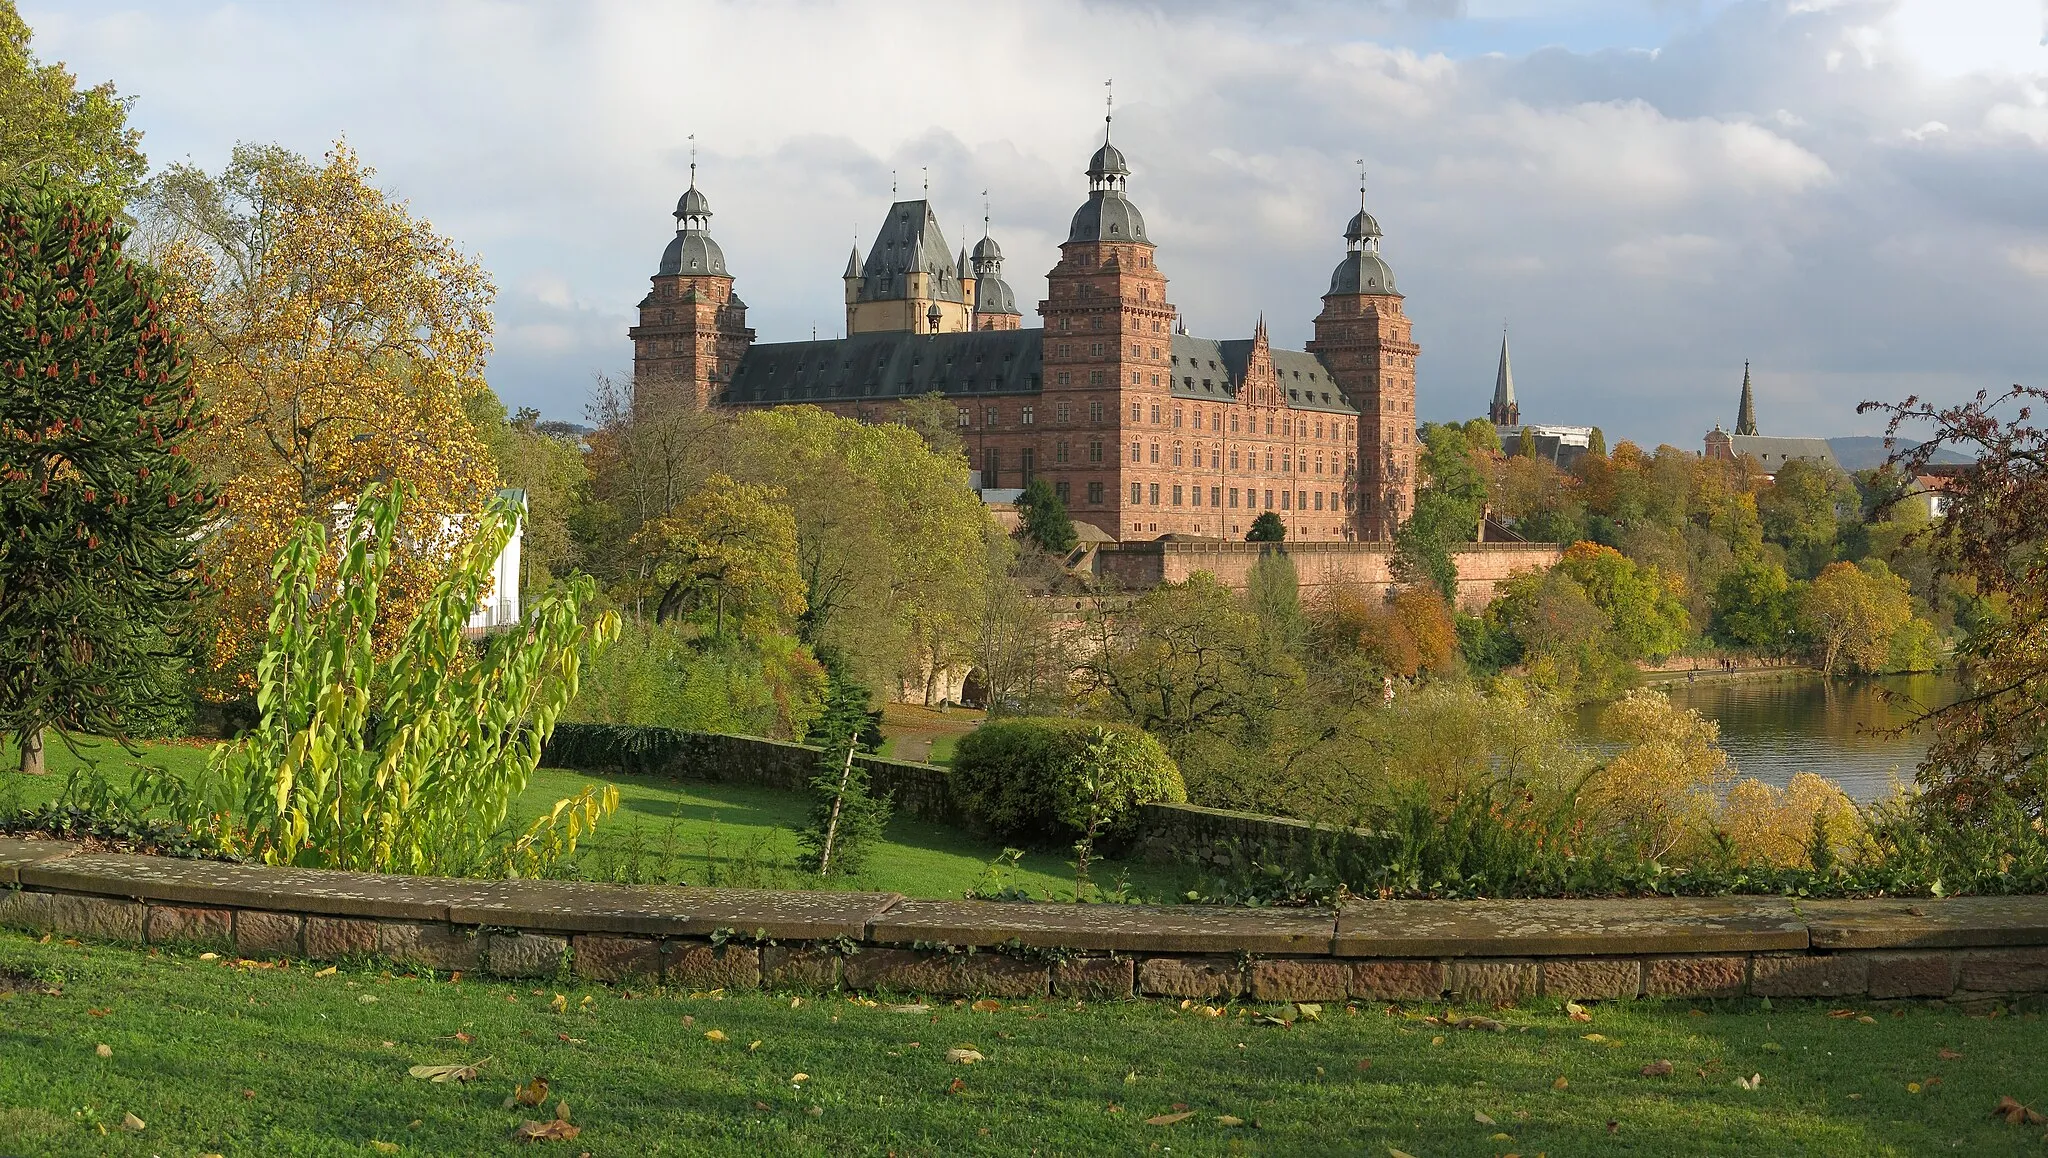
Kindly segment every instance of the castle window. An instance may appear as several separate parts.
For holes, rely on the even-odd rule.
[[[971,426],[971,413],[968,407],[959,407],[957,413],[958,421],[958,425],[963,428]]]
[[[1134,401],[1131,405],[1131,422],[1136,423],[1142,421],[1142,404]]]
[[[1315,437],[1319,439],[1324,438],[1324,425],[1322,421],[1318,420],[1315,425]]]
[[[1293,432],[1291,419],[1283,418],[1281,424],[1281,432],[1284,437],[1292,437]]]
[[[1100,505],[1103,501],[1104,484],[1098,481],[1087,483],[1087,502],[1091,505]]]
[[[1155,403],[1151,405],[1150,418],[1152,424],[1156,425],[1160,424],[1162,420],[1161,413],[1161,408],[1159,404]]]
[[[1323,509],[1323,504],[1324,492],[1315,492],[1313,498],[1313,509],[1320,511]]]
[[[1233,448],[1230,452],[1230,469],[1234,471],[1239,468],[1239,451]]]
[[[1194,384],[1194,379],[1190,376],[1184,376],[1183,383],[1186,388],[1192,389]]]
[[[1102,440],[1098,438],[1090,440],[1089,449],[1089,462],[1098,464],[1102,462],[1104,445]]]
[[[1141,287],[1139,296],[1141,301],[1149,301],[1149,288]]]
[[[1220,469],[1220,448],[1212,445],[1209,455],[1209,464],[1212,469]]]
[[[1184,413],[1182,407],[1176,406],[1173,411],[1172,416],[1172,426],[1175,428],[1181,428],[1183,424]]]
[[[1058,386],[1066,387],[1071,385],[1071,376],[1070,372],[1064,371],[1057,372],[1055,379]]]
[[[1171,501],[1172,505],[1183,505],[1183,489],[1182,485],[1176,484],[1171,487]]]
[[[1141,372],[1134,370],[1132,373],[1132,378],[1131,385],[1136,386],[1141,385]],[[1157,386],[1156,375],[1154,385]]]
[[[1193,428],[1198,430],[1202,428],[1202,412],[1197,408],[1193,414]]]
[[[1275,459],[1274,452],[1269,448],[1265,453],[1265,469],[1269,472],[1273,471],[1275,467]]]
[[[1220,507],[1221,503],[1220,501],[1221,487],[1212,485],[1209,489],[1209,502],[1212,507]]]
[[[1158,442],[1152,442],[1149,447],[1150,455],[1150,463],[1157,465],[1160,461],[1160,448]]]
[[[1264,490],[1264,509],[1269,510],[1273,509],[1274,503],[1273,497],[1274,493],[1271,489]]]
[[[1034,476],[1034,467],[1035,451],[1027,446],[1020,451],[1021,485],[1028,487],[1031,483]]]
[[[1091,370],[1089,373],[1089,385],[1092,387],[1099,387],[1104,385],[1104,372],[1100,370]]]
[[[1140,442],[1134,441],[1131,444],[1131,462],[1137,463],[1142,461],[1142,446]]]
[[[1190,501],[1193,506],[1202,506],[1202,490],[1200,486],[1190,486]]]
[[[1321,453],[1318,451],[1314,467],[1314,472],[1319,474],[1323,472],[1323,461]]]
[[[1059,320],[1059,329],[1063,331],[1070,329],[1070,323],[1071,319],[1063,316]]]
[[[1308,496],[1307,492],[1297,492],[1296,505],[1296,510],[1304,510],[1308,509]],[[1028,450],[1026,453],[1028,458]]]
[[[1000,412],[999,407],[991,406],[986,409],[985,414],[985,427],[992,428],[998,425],[1000,420]]]
[[[1135,506],[1142,502],[1142,484],[1134,482],[1130,484],[1130,503]]]
[[[1173,444],[1171,451],[1172,455],[1172,465],[1179,466],[1183,465],[1183,451],[1182,444],[1177,442]]]
[[[1239,416],[1234,413],[1230,417],[1230,431],[1233,435],[1239,433]]]
[[[1034,409],[1031,405],[1026,405],[1021,408],[1020,424],[1025,425],[1032,425],[1034,421]]]
[[[1000,451],[996,448],[989,448],[984,451],[983,475],[982,484],[984,488],[996,488],[1000,486]]]
[[[1055,493],[1063,505],[1069,504],[1071,500],[1071,491],[1070,484],[1066,481],[1055,482]]]
[[[1265,419],[1265,434],[1270,435],[1274,434],[1274,427],[1275,421],[1272,415],[1268,414]]]
[[[680,339],[674,339],[671,344],[671,352],[675,354],[682,354],[686,352],[686,344],[684,340]]]
[[[1281,456],[1281,468],[1282,472],[1291,472],[1291,455],[1284,451]]]
[[[1056,403],[1056,417],[1057,421],[1064,424],[1070,420],[1070,405],[1066,400],[1062,400]]]
[[[1089,405],[1090,414],[1089,421],[1093,424],[1100,424],[1103,419],[1103,403],[1099,400],[1090,400]]]
[[[1239,505],[1239,488],[1229,488],[1228,493],[1229,503],[1230,507],[1235,508]]]
[[[1104,319],[1100,316],[1095,316],[1090,319],[1091,324],[1090,326],[1091,330],[1102,330]],[[1098,357],[1100,353],[1100,348],[1098,345],[1097,350]]]
[[[674,322],[675,318],[675,311],[672,309],[664,309],[661,313],[661,320],[666,323]]]
[[[1149,505],[1155,506],[1159,504],[1160,494],[1160,484],[1154,483],[1148,485]]]
[[[1280,492],[1281,510],[1287,510],[1292,509],[1290,501],[1293,493],[1283,490]]]

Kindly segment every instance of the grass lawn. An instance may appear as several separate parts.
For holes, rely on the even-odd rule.
[[[619,810],[578,848],[575,875],[594,880],[776,888],[816,888],[818,880],[794,870],[795,832],[806,820],[810,803],[806,796],[746,785],[684,783],[659,777],[614,777],[622,796]],[[875,849],[863,874],[834,887],[895,891],[921,898],[957,898],[976,885],[1003,847],[957,829],[900,816],[891,822],[885,843]],[[12,792],[20,805],[54,799],[70,773],[86,760],[96,761],[111,782],[127,784],[137,760],[109,741],[96,741],[77,756],[56,744],[46,749],[50,775],[32,779],[15,774],[12,751],[0,745],[0,807]],[[1092,874],[1100,887],[1110,887],[1122,873],[1134,898],[1170,902],[1186,892],[1183,874],[1173,866],[1110,861]],[[1074,883],[1068,854],[1029,851],[1004,883],[1040,898],[1072,899]],[[536,773],[514,810],[517,817],[530,819],[559,799],[576,794],[594,777],[544,768]],[[141,762],[159,762],[176,774],[190,774],[203,766],[212,745],[189,742],[145,744]]]
[[[170,952],[37,941],[0,932],[0,1150],[12,1155],[167,1155],[488,1154],[523,1150],[508,1137],[519,1121],[552,1114],[502,1108],[514,1085],[544,1074],[582,1136],[545,1154],[1172,1154],[1549,1155],[2043,1153],[2043,1127],[2007,1125],[1990,1114],[2000,1095],[2048,1106],[2048,1027],[2033,1015],[1986,1018],[1920,1008],[1866,1010],[1875,1021],[1831,1017],[1826,1004],[1595,1005],[1591,1024],[1570,1021],[1553,1005],[1498,1012],[1506,1033],[1450,1029],[1421,1020],[1444,1009],[1323,1006],[1319,1021],[1263,1025],[1236,1007],[1215,1016],[1169,1003],[1006,1003],[991,1012],[949,1002],[911,1012],[841,996],[640,994],[610,987],[396,977],[367,962],[321,976],[309,967],[251,969]],[[486,1060],[473,1084],[435,1084],[407,1076],[408,1067]],[[971,1046],[985,1057],[973,1066],[948,1063],[946,1050]],[[1670,1077],[1643,1076],[1643,1065],[1670,1060]]]

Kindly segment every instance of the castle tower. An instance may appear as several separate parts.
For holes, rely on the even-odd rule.
[[[1738,435],[1754,436],[1758,434],[1750,372],[1750,365],[1746,360],[1741,392],[1737,424],[1734,433]]]
[[[692,161],[690,186],[675,208],[677,232],[664,251],[649,294],[639,303],[640,323],[628,330],[634,347],[633,408],[640,413],[683,406],[702,409],[714,403],[755,336],[746,324],[745,303],[737,296],[720,247],[708,234],[709,202],[695,185],[696,165]]]
[[[971,260],[974,280],[974,309],[973,328],[977,330],[1015,330],[1021,328],[1022,319],[1015,302],[1014,292],[1001,277],[1003,256],[999,246],[988,233],[985,217],[985,235],[974,247]]]
[[[1516,399],[1509,354],[1507,335],[1504,329],[1493,397],[1489,409],[1489,421],[1497,427],[1519,427],[1519,407]]]
[[[1089,197],[1073,216],[1060,261],[1048,274],[1048,298],[1038,305],[1045,325],[1042,350],[1044,407],[1056,417],[1064,413],[1090,451],[1055,469],[1053,478],[1068,485],[1077,505],[1101,512],[1102,529],[1121,540],[1152,537],[1151,524],[1162,517],[1160,490],[1172,482],[1170,465],[1159,463],[1156,448],[1170,404],[1169,358],[1175,309],[1166,299],[1167,281],[1157,268],[1141,214],[1126,197],[1127,161],[1110,140],[1106,115],[1104,144],[1092,157],[1087,170]]]
[[[1318,355],[1359,412],[1356,466],[1347,472],[1347,484],[1358,495],[1353,517],[1359,539],[1389,541],[1397,527],[1413,510],[1415,483],[1415,359],[1419,353],[1391,269],[1379,254],[1380,226],[1366,209],[1362,181],[1359,210],[1345,228],[1346,256],[1334,271],[1307,350]]]
[[[960,332],[972,329],[972,299],[928,200],[894,202],[864,262],[847,266],[847,334],[903,330],[916,333]]]

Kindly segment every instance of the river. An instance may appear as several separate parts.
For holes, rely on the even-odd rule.
[[[1836,781],[1859,803],[1888,795],[1894,775],[1910,784],[1927,742],[1925,733],[1883,734],[1908,723],[1920,708],[1945,705],[1960,697],[1960,684],[1951,676],[1923,674],[1851,680],[1793,676],[1689,683],[1678,681],[1658,684],[1677,705],[1694,709],[1721,725],[1721,742],[1739,773],[1782,787],[1797,772],[1809,771]],[[1580,712],[1580,731],[1597,746],[1604,746],[1597,720],[1604,705],[1589,705]]]

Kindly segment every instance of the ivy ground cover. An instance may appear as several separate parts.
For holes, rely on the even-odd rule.
[[[2048,1028],[2034,1014],[1968,1015],[1956,1010],[1759,1002],[1595,1004],[1580,1021],[1555,1003],[1491,1011],[1369,1005],[1203,1007],[1176,1003],[960,1002],[815,993],[675,993],[547,981],[513,983],[396,973],[368,960],[332,968],[252,963],[0,934],[0,1150],[10,1154],[445,1155],[534,1152],[512,1138],[521,1127],[576,1134],[540,1151],[568,1154],[1128,1154],[1574,1154],[2041,1154],[2048,1128],[1997,1104],[2048,1105]]]

